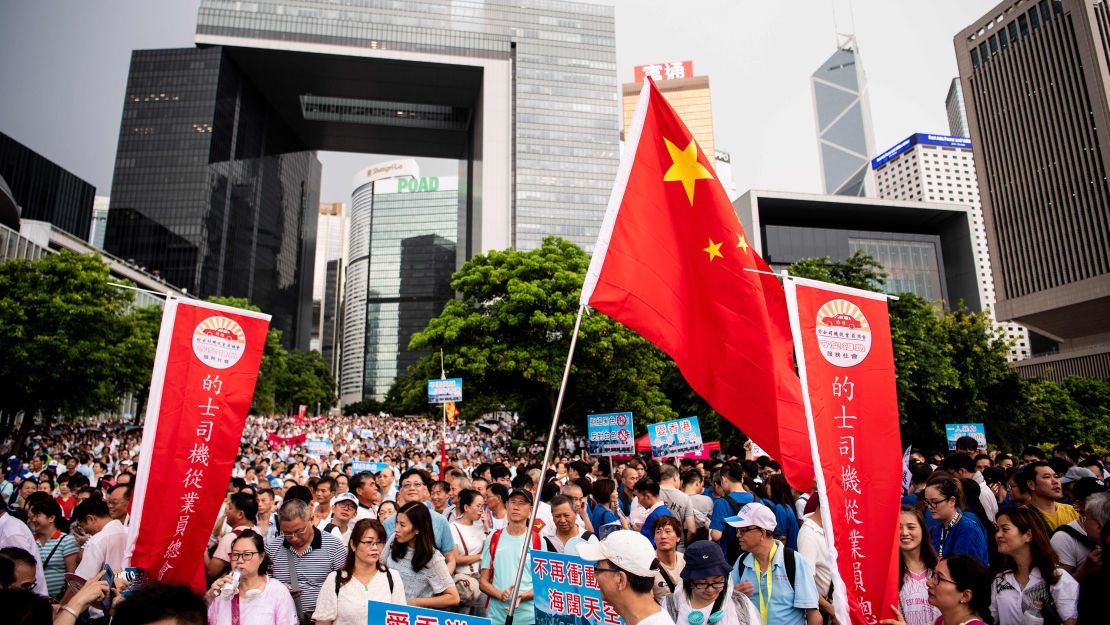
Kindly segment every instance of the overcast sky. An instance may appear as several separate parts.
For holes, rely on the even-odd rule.
[[[740,192],[753,188],[807,192],[819,192],[816,134],[809,77],[836,47],[836,29],[855,32],[868,81],[877,151],[881,151],[913,132],[948,132],[944,102],[950,80],[957,74],[952,37],[995,5],[995,0],[855,0],[850,9],[847,0],[822,0],[612,0],[595,3],[616,5],[618,82],[631,82],[633,65],[675,60],[693,60],[695,74],[710,76],[717,147],[731,153],[734,180]],[[0,0],[0,129],[96,186],[98,195],[109,195],[130,55],[133,49],[192,47],[198,0]],[[324,153],[323,201],[349,201],[352,174],[377,156]],[[423,162],[424,172],[445,175],[457,173],[452,162]]]

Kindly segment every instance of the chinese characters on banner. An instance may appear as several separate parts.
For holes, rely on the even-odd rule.
[[[571,555],[532,550],[531,554],[535,620],[535,625],[622,625],[622,621],[614,608],[602,600],[595,576],[593,563]]]
[[[853,625],[874,625],[880,618],[894,618],[889,606],[898,604],[898,514],[901,489],[901,456],[894,365],[886,295],[790,277],[785,284],[796,343],[800,343],[799,370],[809,398],[827,498],[823,500],[827,535],[831,524],[837,568],[847,597],[833,597],[839,613],[846,605]],[[847,614],[837,614],[842,623]]]
[[[692,60],[675,61],[637,66],[634,67],[635,79],[635,83],[642,83],[646,77],[650,77],[655,81],[679,79],[693,76]]]
[[[126,558],[132,566],[144,569],[149,577],[165,582],[191,585],[197,592],[205,589],[203,553],[223,501],[256,383],[270,316],[215,304],[171,298],[165,303],[144,428]]]
[[[967,436],[974,438],[977,442],[980,450],[986,450],[985,426],[981,423],[963,423],[961,424],[947,424],[945,425],[948,448],[951,451],[956,449],[956,443],[957,439]]]
[[[588,415],[588,448],[591,456],[631,455],[635,453],[635,439],[633,435],[633,416],[631,412],[599,414]]]
[[[393,625],[491,625],[491,619],[442,611],[374,601],[368,601],[367,622],[372,624]]]
[[[681,419],[652,424],[647,427],[653,458],[658,459],[670,457],[680,457],[691,452],[700,452],[704,447],[697,416],[693,416]]]

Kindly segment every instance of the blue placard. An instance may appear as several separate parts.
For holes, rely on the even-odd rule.
[[[368,625],[491,625],[491,620],[487,618],[442,611],[374,601],[369,601],[367,614],[368,620]]]
[[[916,133],[900,142],[873,159],[871,163],[872,169],[877,169],[887,162],[908,150],[915,145],[933,145],[947,147],[955,147],[967,149],[971,149],[972,145],[970,138],[954,136],[923,133]]]
[[[462,401],[462,378],[450,378],[448,379],[432,379],[428,380],[427,388],[428,400],[429,403],[441,403]]]
[[[309,454],[318,456],[325,455],[333,451],[333,446],[331,440],[315,439],[308,439],[306,442],[306,449]]]
[[[633,433],[633,416],[631,412],[588,415],[588,446],[589,454],[593,456],[635,455],[635,441]]]
[[[986,441],[984,424],[980,423],[966,423],[962,424],[945,424],[946,436],[949,450],[955,450],[956,446],[956,440],[961,437],[969,436],[977,440],[980,450],[985,450],[987,445]]]
[[[367,438],[371,438],[373,435],[372,430],[368,429],[361,429],[360,432],[360,438],[366,439]]]
[[[383,470],[389,467],[388,463],[382,462],[360,461],[351,461],[351,466],[352,472],[355,474],[363,472],[379,473]]]
[[[596,580],[593,563],[572,555],[532,550],[531,555],[531,574],[534,592],[535,625],[621,625],[622,621],[614,608],[603,600]]]
[[[697,416],[648,425],[648,432],[651,445],[653,458],[664,458],[681,456],[687,453],[702,451],[704,445]]]

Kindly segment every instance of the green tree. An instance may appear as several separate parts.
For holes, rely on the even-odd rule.
[[[843,261],[833,261],[828,257],[803,259],[788,266],[789,275],[803,277],[871,291],[881,291],[887,275],[878,260],[858,250]]]
[[[581,249],[566,240],[549,237],[535,251],[495,251],[473,257],[453,276],[452,286],[460,296],[448,302],[443,312],[412,338],[410,348],[437,352],[420,360],[408,376],[403,376],[389,393],[403,405],[417,406],[427,377],[439,377],[439,348],[443,349],[448,374],[464,378],[464,401],[459,404],[464,417],[493,409],[517,410],[525,424],[535,431],[546,432],[554,409],[578,306],[578,297],[590,259]],[[632,410],[640,423],[647,423],[677,416],[660,387],[668,358],[646,340],[602,314],[592,313],[583,319],[563,408],[564,422],[581,424],[585,413]]]
[[[270,328],[267,335],[254,394],[252,399],[251,412],[258,414],[274,414],[279,410],[275,398],[280,381],[285,374],[287,353],[282,344],[282,331]],[[262,312],[260,308],[251,304],[245,298],[213,296],[206,301],[217,304],[258,312]]]
[[[278,380],[274,395],[277,407],[288,412],[295,411],[299,405],[306,405],[310,411],[329,409],[336,404],[335,383],[329,365],[323,358],[319,351],[309,351],[293,350],[286,353],[284,370]]]
[[[13,440],[9,453],[19,453],[32,427],[47,432],[55,419],[89,416],[116,408],[125,393],[139,391],[149,380],[154,343],[131,315],[132,292],[109,285],[109,269],[96,257],[64,251],[32,261],[11,260],[0,263],[0,350],[0,440]]]
[[[153,363],[160,332],[163,309],[157,306],[147,306],[132,310],[131,318],[137,327],[137,331],[144,336],[149,337],[151,349],[145,354],[141,363],[136,363],[137,368],[146,370],[146,375],[140,375],[138,382],[142,383],[134,392],[136,407],[132,419],[135,424],[141,423],[145,415],[145,408],[148,398],[153,369]]]

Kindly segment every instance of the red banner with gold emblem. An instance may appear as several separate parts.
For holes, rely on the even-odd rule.
[[[840,622],[873,625],[880,619],[894,617],[889,606],[898,604],[898,529],[902,474],[896,385],[887,295],[815,281],[787,278],[785,285],[801,380],[807,395],[806,410],[811,422],[811,442],[816,444],[814,459],[822,467],[817,476],[824,526],[839,577],[833,601]]]
[[[224,499],[256,383],[269,323],[269,315],[192,300],[168,299],[165,306],[151,384],[129,530],[128,558],[130,565],[144,570],[149,577],[163,582],[187,584],[202,592],[205,586],[203,553]]]

